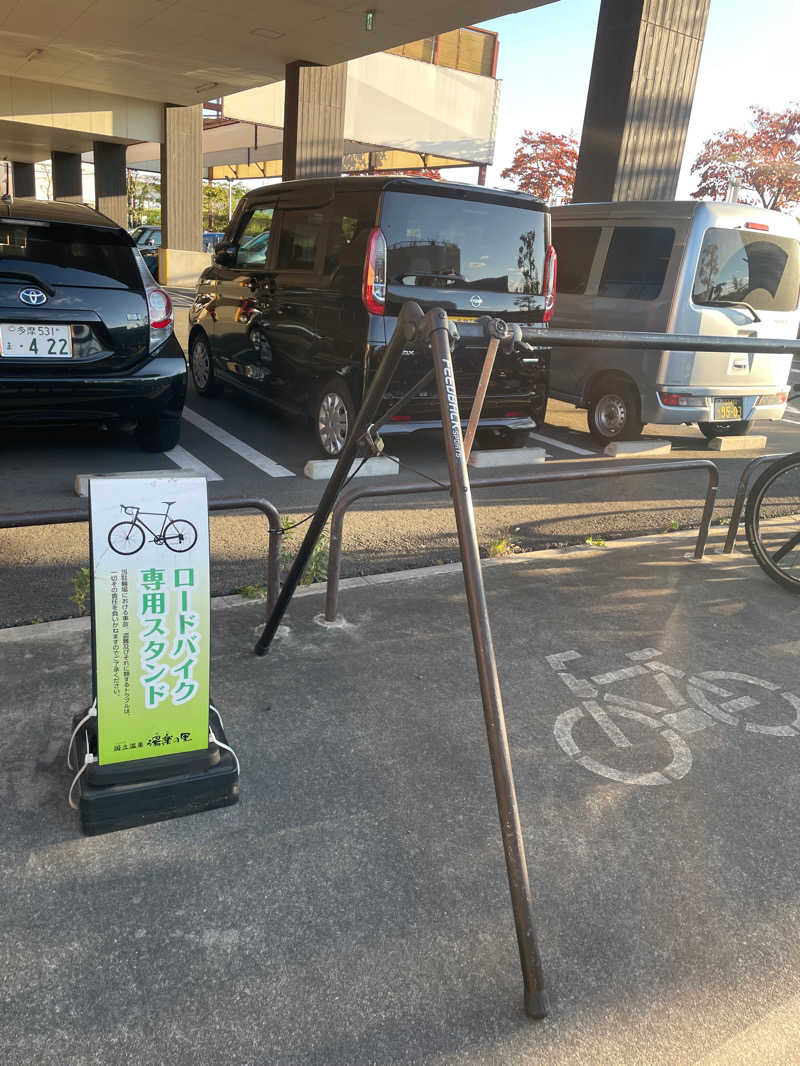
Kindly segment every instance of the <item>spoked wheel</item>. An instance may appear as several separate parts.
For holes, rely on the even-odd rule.
[[[132,555],[139,551],[145,542],[145,534],[141,527],[136,522],[119,522],[110,529],[108,536],[108,542],[113,551],[122,555]]]
[[[745,515],[745,525],[749,546],[756,560],[769,577],[784,588],[796,594],[800,594],[800,453],[794,453],[783,459],[770,464],[756,481],[749,495]]]
[[[197,539],[197,530],[191,522],[181,519],[176,519],[169,522],[164,533],[164,543],[171,551],[184,553],[193,547]]]

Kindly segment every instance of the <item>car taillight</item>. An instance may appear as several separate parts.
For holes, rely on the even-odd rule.
[[[544,309],[543,320],[546,324],[552,319],[556,293],[557,259],[556,251],[553,245],[549,245],[546,253],[544,266],[542,290],[544,298]]]
[[[161,344],[173,331],[173,309],[169,295],[163,289],[156,287],[147,287],[147,300],[150,334],[150,351]]]
[[[769,226],[763,223],[749,222],[745,222],[745,228],[752,230],[764,232],[769,232]]]
[[[386,296],[386,270],[387,250],[385,238],[379,227],[371,230],[369,237],[362,281],[362,302],[369,313],[384,315]]]

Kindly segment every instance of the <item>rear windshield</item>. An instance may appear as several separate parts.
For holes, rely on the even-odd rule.
[[[0,279],[14,273],[34,275],[44,281],[69,285],[106,287],[109,283],[142,289],[142,282],[132,250],[132,239],[125,231],[58,223],[4,219],[0,221]]]
[[[465,200],[432,195],[389,192],[384,195],[381,217],[381,228],[387,241],[388,261],[388,279],[390,283],[437,288],[478,289],[501,293],[540,295],[545,251],[545,214],[540,210],[507,206],[483,200]]]
[[[705,233],[693,286],[693,300],[696,304],[724,306],[744,302],[757,311],[785,312],[797,309],[800,292],[800,244],[797,240],[755,231],[710,228]]]

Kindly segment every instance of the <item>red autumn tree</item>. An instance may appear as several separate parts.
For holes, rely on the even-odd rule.
[[[753,106],[749,132],[729,128],[708,140],[692,166],[692,174],[698,174],[699,185],[692,197],[725,200],[732,183],[739,186],[745,199],[771,209],[787,208],[800,203],[800,109],[795,106],[780,112],[771,112]]]
[[[528,193],[545,202],[568,201],[572,196],[578,157],[578,143],[573,137],[544,130],[537,131],[525,130],[519,139],[511,165],[501,172],[501,178],[513,181],[521,191]]]

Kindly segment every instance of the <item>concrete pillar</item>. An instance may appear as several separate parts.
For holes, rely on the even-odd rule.
[[[94,141],[95,188],[95,208],[125,228],[128,224],[126,146],[108,142]]]
[[[19,162],[12,162],[12,177],[13,195],[16,197],[36,197],[35,163]]]
[[[74,202],[83,202],[82,179],[82,162],[80,153],[53,151],[51,155],[53,198],[57,200],[64,200]]]
[[[162,247],[190,251],[202,251],[202,220],[203,134],[202,104],[188,106],[165,106],[165,120],[164,141],[161,146],[161,205]]]
[[[582,135],[573,202],[674,199],[683,156],[710,0],[602,0]]]
[[[316,66],[300,60],[286,65],[282,172],[283,180],[311,177],[337,176],[342,173],[344,144],[344,119],[346,92],[347,63],[330,66]]]

